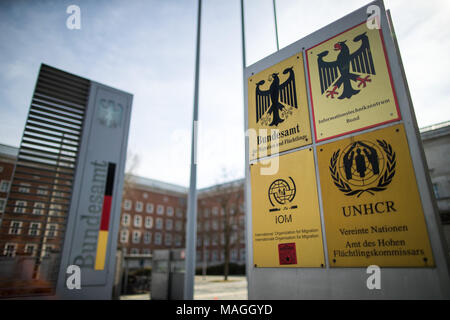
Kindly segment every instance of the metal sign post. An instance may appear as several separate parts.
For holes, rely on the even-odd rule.
[[[246,94],[245,121],[249,139],[246,143],[246,203],[249,299],[387,299],[405,298],[450,299],[450,285],[448,251],[443,241],[439,217],[433,198],[413,109],[392,28],[385,11],[383,1],[375,1],[246,68],[244,81]],[[381,287],[374,291],[369,288],[367,269],[372,264],[381,268]],[[308,197],[318,204],[317,214],[312,210],[302,211],[309,202],[295,194],[308,187],[317,190]],[[315,172],[315,183],[304,184],[310,180],[299,178]],[[325,265],[307,262],[323,255]],[[312,161],[301,160],[300,154],[305,154],[312,151]],[[303,241],[311,241],[313,235],[317,245],[304,247]],[[309,227],[308,222],[321,221],[317,227]],[[306,88],[299,86],[304,80]],[[306,97],[307,103],[300,101]]]

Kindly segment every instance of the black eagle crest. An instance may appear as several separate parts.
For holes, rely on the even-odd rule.
[[[278,73],[271,74],[272,82],[268,90],[261,90],[260,86],[264,85],[265,81],[262,80],[256,84],[256,122],[258,122],[263,116],[267,112],[272,115],[272,121],[268,126],[276,126],[285,120],[280,117],[280,111],[284,110],[286,105],[293,107],[298,108],[294,74],[293,67],[284,69],[283,74],[289,74],[287,79],[281,85]]]
[[[370,75],[376,75],[375,71],[369,40],[365,32],[353,38],[353,42],[361,42],[360,47],[355,52],[351,53],[345,41],[337,42],[334,46],[334,50],[339,52],[336,61],[329,62],[322,59],[328,55],[329,51],[324,51],[318,54],[318,65],[320,80],[321,92],[323,95],[326,91],[328,97],[334,98],[337,94],[336,90],[343,85],[343,92],[337,99],[350,99],[353,95],[359,94],[360,90],[355,90],[352,86],[351,81],[358,81],[358,88],[366,88],[367,82],[371,82]],[[363,78],[361,74],[368,74]],[[330,90],[328,90],[332,86],[334,87]]]

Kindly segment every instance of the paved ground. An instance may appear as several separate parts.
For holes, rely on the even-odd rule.
[[[229,276],[227,281],[223,281],[223,276],[195,276],[194,297],[195,300],[248,300],[247,289],[247,282],[245,276]],[[150,300],[150,294],[142,294],[140,295],[133,295],[121,296],[121,300]]]

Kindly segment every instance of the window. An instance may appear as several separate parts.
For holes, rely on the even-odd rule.
[[[172,217],[174,215],[174,211],[173,207],[167,207],[166,213],[167,211],[167,216]]]
[[[40,215],[44,215],[44,211],[43,209],[45,208],[45,204],[40,202],[36,202],[35,204],[34,202],[34,208],[32,212],[33,214]]]
[[[210,209],[206,208],[204,210],[204,216],[205,218],[209,217],[209,210]]]
[[[27,202],[25,201],[17,200],[15,203],[14,212],[17,213],[25,213],[26,211]]]
[[[437,183],[433,183],[432,185],[434,193],[436,199],[439,199],[439,185]]]
[[[14,257],[16,252],[17,246],[17,244],[13,243],[6,243],[5,245],[3,254],[6,256],[10,257]]]
[[[128,243],[128,241],[129,231],[127,230],[122,230],[120,234],[120,242],[123,243]]]
[[[210,222],[209,221],[205,221],[204,224],[204,229],[207,233],[210,229]]]
[[[212,215],[214,216],[218,216],[218,207],[213,207],[212,210]]]
[[[142,195],[144,199],[147,199],[148,198],[148,194],[144,192]]]
[[[146,212],[149,213],[153,213],[154,211],[154,207],[153,203],[147,203],[146,206]]]
[[[11,221],[10,225],[9,234],[13,235],[17,235],[21,234],[22,222],[18,221]]]
[[[27,183],[20,183],[20,187],[19,187],[18,191],[22,193],[30,193],[30,188],[31,184]]]
[[[217,220],[213,220],[212,223],[212,229],[216,231],[219,229],[219,224]]]
[[[183,212],[181,208],[176,208],[176,217],[181,218],[183,217]]]
[[[124,202],[124,209],[127,210],[131,210],[132,204],[131,200],[126,199]]]
[[[178,231],[182,231],[182,221],[176,221],[175,224],[175,230]],[[197,231],[201,231],[201,224],[198,224],[198,228],[199,230]]]
[[[47,227],[46,236],[50,238],[53,238],[57,236],[57,232],[58,226],[55,224],[48,224]]]
[[[146,231],[145,233],[144,231],[144,243],[146,244],[150,244],[151,242],[151,234],[152,236],[151,232]]]
[[[153,217],[145,217],[145,228],[148,228],[149,229],[153,227]]]
[[[207,235],[205,235],[204,240],[204,246],[209,246],[209,236]]]
[[[51,204],[50,206],[49,215],[55,216],[53,215],[56,215],[57,216],[62,214],[62,205],[58,204]]]
[[[35,256],[36,254],[36,245],[34,244],[26,244],[25,247],[24,252],[29,255],[31,256]]]
[[[210,255],[208,250],[205,250],[204,253],[204,261],[209,261],[209,257]]]
[[[171,246],[172,244],[172,235],[170,233],[166,233],[168,234],[165,234],[165,245],[167,246]]]
[[[217,246],[218,244],[218,236],[217,234],[213,234],[212,239],[212,244],[213,246]]]
[[[6,205],[6,199],[4,198],[0,198],[0,213],[3,213],[5,209]]]
[[[231,261],[237,261],[238,257],[238,253],[237,249],[232,249],[231,252]]]
[[[162,238],[161,233],[157,232],[156,234],[155,232],[155,236],[154,241],[155,245],[161,245],[162,241]]]
[[[10,181],[8,180],[2,180],[0,183],[0,192],[4,192],[4,193],[8,192],[9,189],[9,185]]]
[[[28,234],[31,236],[36,236],[40,235],[40,233],[41,223],[33,222],[31,223],[30,224]]]
[[[151,254],[151,250],[147,248],[143,249],[142,252],[143,254],[147,254],[147,255]]]
[[[140,215],[135,215],[134,218],[134,227],[141,227],[142,225],[142,216]]]
[[[167,219],[166,222],[166,230],[172,230],[173,228],[173,220],[169,219]]]
[[[136,244],[141,242],[141,232],[139,231],[133,231],[132,241],[135,245]]]
[[[240,249],[240,261],[244,261],[245,259],[246,253],[245,249]]]
[[[122,225],[125,226],[129,226],[130,224],[130,215],[128,214],[123,214],[122,219]]]
[[[162,205],[158,205],[157,208],[157,213],[158,215],[162,215],[164,212],[164,206]]]
[[[53,250],[54,250],[54,246],[52,245],[45,245],[43,250],[44,256],[45,257],[49,257]]]
[[[156,229],[160,229],[159,230],[163,229],[163,219],[161,218],[157,218],[156,221]]]
[[[202,246],[202,240],[201,236],[198,236],[197,239],[197,246],[200,247]]]
[[[218,261],[218,254],[217,250],[213,250],[212,253],[212,261]]]
[[[175,234],[175,246],[179,246],[177,247],[181,246],[182,242],[182,238],[181,235],[177,234],[176,236]]]
[[[37,191],[37,195],[44,196],[48,195],[48,187],[44,185],[39,185]]]
[[[131,248],[130,254],[135,255],[139,254],[139,249],[137,248]]]
[[[136,201],[135,208],[136,211],[138,212],[142,212],[143,210],[143,202],[139,201]]]
[[[221,245],[225,245],[225,234],[223,233],[221,233]]]
[[[202,223],[197,223],[197,232],[201,232],[202,230]],[[177,229],[179,223],[180,225],[179,227],[181,228],[181,221],[177,221],[175,227],[177,231],[179,231],[182,229],[178,230]]]

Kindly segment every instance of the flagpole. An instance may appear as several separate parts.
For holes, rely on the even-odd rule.
[[[194,296],[195,265],[196,261],[196,233],[197,211],[197,192],[196,187],[197,165],[197,145],[198,123],[198,108],[199,76],[200,52],[201,19],[201,0],[198,0],[198,7],[197,36],[196,53],[195,76],[194,99],[193,116],[191,151],[191,160],[190,183],[187,214],[186,237],[186,252],[184,288],[184,300],[193,300]]]
[[[277,47],[277,51],[279,51],[279,47],[278,32],[277,22],[276,5],[276,0],[273,0],[273,5],[274,17],[275,29],[276,43]]]

